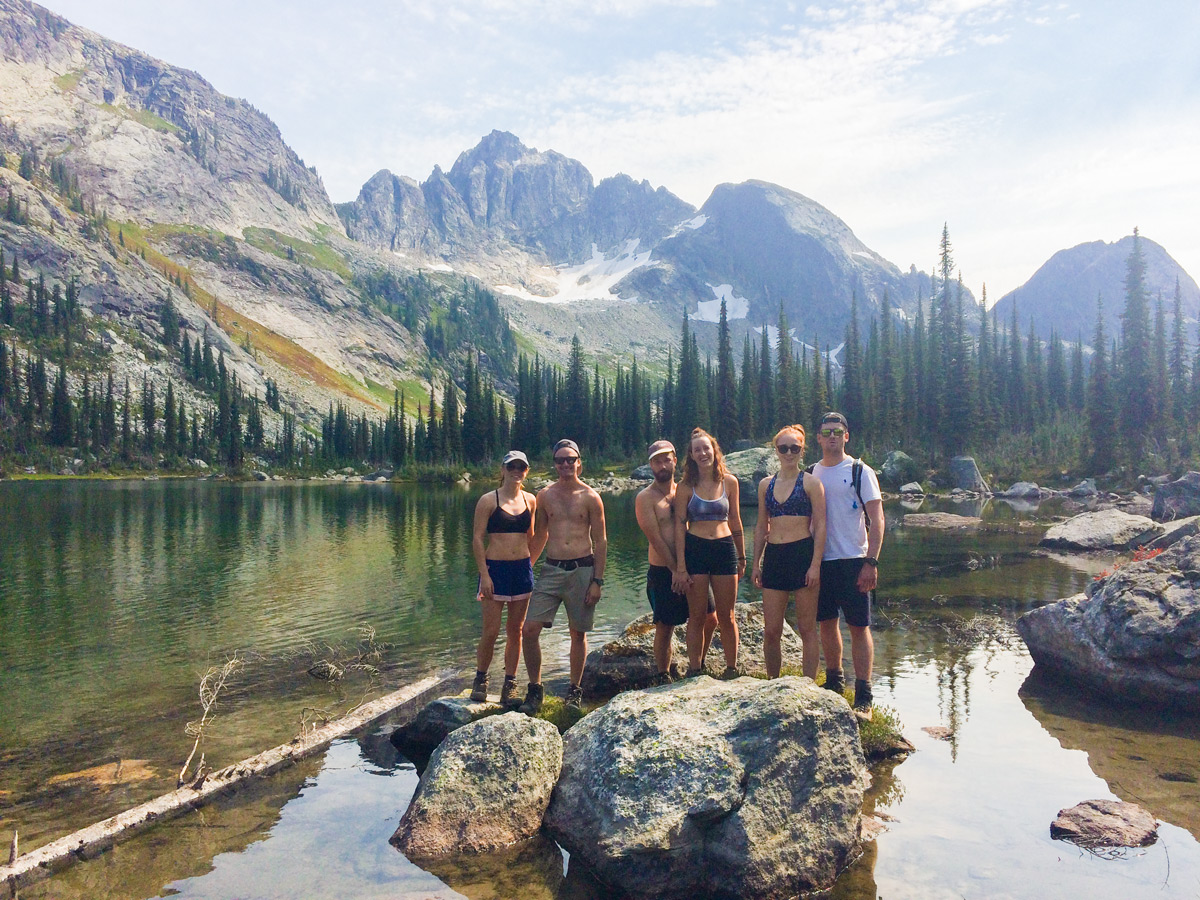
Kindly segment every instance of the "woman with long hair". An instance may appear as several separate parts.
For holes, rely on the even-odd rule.
[[[505,660],[505,677],[500,697],[501,704],[514,706],[520,702],[516,681],[516,673],[521,651],[522,630],[533,586],[533,574],[530,545],[533,538],[537,498],[523,489],[523,482],[529,469],[528,459],[522,451],[511,450],[503,457],[500,488],[481,496],[475,509],[472,546],[479,573],[478,599],[482,607],[483,628],[477,651],[477,670],[471,694],[472,701],[482,702],[487,700],[488,674],[503,617],[507,609]]]
[[[728,472],[717,440],[701,428],[695,428],[690,436],[683,477],[673,504],[677,526],[675,535],[677,568],[673,580],[674,590],[687,593],[689,610],[687,637],[690,677],[703,670],[704,628],[710,585],[712,590],[726,666],[723,679],[738,677],[738,629],[733,615],[739,577],[744,574],[746,558],[739,504],[739,481]]]
[[[779,677],[782,663],[781,639],[789,596],[795,595],[798,631],[803,645],[803,670],[806,677],[815,678],[819,666],[820,646],[817,617],[820,572],[825,542],[825,500],[821,480],[801,468],[805,447],[805,431],[801,425],[789,425],[779,430],[772,442],[781,466],[777,474],[761,480],[758,486],[758,519],[755,527],[752,578],[763,594],[765,667],[769,678]]]

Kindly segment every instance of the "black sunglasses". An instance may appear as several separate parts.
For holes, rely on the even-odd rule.
[[[776,450],[782,454],[802,454],[804,449],[801,445],[776,445]]]
[[[518,461],[514,461],[509,463],[505,464],[505,469],[509,471],[523,471],[529,468],[525,463]]]
[[[563,465],[577,461],[581,457],[575,456],[568,456],[564,457],[554,457],[554,463],[557,465]]]

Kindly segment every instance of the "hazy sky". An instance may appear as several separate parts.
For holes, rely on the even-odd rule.
[[[699,206],[717,183],[757,178],[775,182],[814,198],[840,216],[866,244],[902,267],[932,268],[943,223],[948,223],[958,265],[976,296],[986,282],[990,302],[1022,283],[1055,251],[1091,240],[1115,241],[1137,226],[1200,279],[1200,5],[1191,0],[1028,2],[1024,0],[848,0],[840,3],[726,2],[707,0],[402,0],[334,4],[310,0],[50,0],[46,5],[76,23],[203,75],[224,93],[246,98],[277,122],[287,142],[320,172],[334,201],[349,200],[380,167],[422,180],[494,129],[511,130],[527,144],[582,160],[597,180],[620,171],[665,187]]]

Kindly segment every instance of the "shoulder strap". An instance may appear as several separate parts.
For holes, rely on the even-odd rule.
[[[871,524],[871,520],[866,508],[861,491],[861,485],[863,469],[864,464],[861,459],[855,458],[852,464],[852,472],[851,483],[857,495],[865,520],[866,526],[869,532]]]
[[[804,471],[808,474],[815,474],[815,462],[806,467]]]

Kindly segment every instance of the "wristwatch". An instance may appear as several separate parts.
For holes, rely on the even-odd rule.
[[[877,557],[864,557],[864,563],[870,565],[875,568],[878,568],[879,563]]]
[[[591,581],[599,586],[603,587],[604,583],[603,578],[593,577]]]

